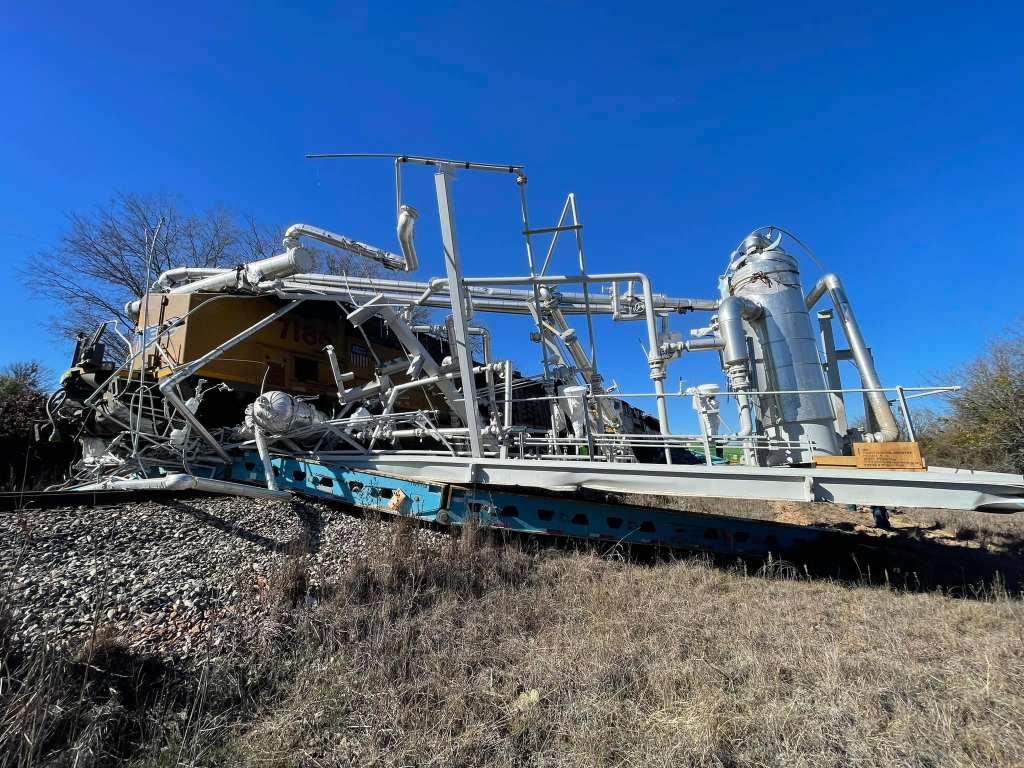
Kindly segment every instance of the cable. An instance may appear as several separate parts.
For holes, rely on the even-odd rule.
[[[821,260],[816,256],[809,246],[805,244],[802,240],[790,231],[784,228],[774,225],[764,225],[753,230],[750,234],[756,234],[765,230],[769,231],[774,230],[784,234],[798,244],[807,254],[823,273],[828,271]],[[737,246],[737,251],[742,245],[742,239]]]

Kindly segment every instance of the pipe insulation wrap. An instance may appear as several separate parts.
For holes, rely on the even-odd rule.
[[[259,396],[253,404],[252,414],[253,422],[257,428],[271,434],[279,434],[325,422],[328,417],[312,405],[287,393],[279,391],[270,391]]]

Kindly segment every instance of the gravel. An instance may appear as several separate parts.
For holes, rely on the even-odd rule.
[[[230,619],[261,620],[281,604],[271,593],[279,584],[301,572],[304,600],[312,600],[358,559],[380,557],[392,540],[396,523],[390,519],[376,520],[316,501],[196,496],[109,506],[63,508],[0,513],[0,610],[6,605],[11,621],[7,631],[14,646],[28,646],[44,638],[70,648],[79,647],[97,632],[116,637],[132,649],[178,659],[214,653],[225,638]],[[437,548],[449,539],[445,534],[419,527],[414,534],[419,547]]]

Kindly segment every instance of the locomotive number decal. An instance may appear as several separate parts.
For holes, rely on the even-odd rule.
[[[278,321],[281,325],[279,339],[284,340],[290,339],[296,343],[300,343],[321,349],[332,342],[330,335],[324,330],[315,324],[288,317],[281,317]]]

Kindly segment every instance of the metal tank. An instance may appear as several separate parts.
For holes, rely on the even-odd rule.
[[[780,238],[773,241],[757,233],[747,237],[731,263],[722,286],[723,297],[736,296],[746,311],[733,316],[742,318],[744,334],[749,341],[749,365],[751,396],[760,432],[775,440],[812,442],[817,452],[835,455],[841,453],[840,439],[835,430],[834,414],[827,394],[820,392],[803,392],[790,394],[758,395],[757,391],[823,390],[826,385],[801,284],[797,261],[780,247]],[[770,466],[789,463],[809,463],[813,456],[812,450],[802,447],[759,450],[759,462]]]

